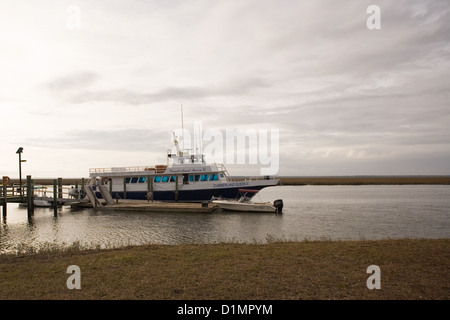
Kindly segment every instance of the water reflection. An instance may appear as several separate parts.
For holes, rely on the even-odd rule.
[[[283,214],[228,213],[224,212],[206,213],[166,213],[104,212],[91,209],[72,210],[68,208],[59,209],[56,218],[52,209],[36,208],[34,215],[27,219],[27,210],[12,204],[8,204],[8,217],[2,219],[0,231],[0,252],[13,252],[17,246],[25,245],[33,247],[38,247],[48,243],[60,245],[69,245],[76,242],[90,246],[112,247],[117,246],[153,243],[160,244],[232,242],[265,242],[271,239],[299,240],[328,238],[333,239],[426,238],[450,238],[450,186],[304,186],[281,186],[265,189],[259,193],[262,201],[284,200]]]

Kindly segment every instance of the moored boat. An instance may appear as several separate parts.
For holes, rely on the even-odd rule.
[[[33,203],[34,207],[44,208],[48,208],[52,207],[52,199],[53,201],[52,197],[50,200],[42,199],[34,199]],[[19,206],[22,207],[27,207],[27,203],[19,203]]]
[[[275,200],[273,204],[269,202],[256,202],[252,201],[252,197],[260,190],[244,189],[240,189],[241,197],[238,199],[212,199],[212,203],[217,206],[221,209],[230,211],[251,212],[263,212],[278,213],[282,213],[283,203],[282,199]]]
[[[102,198],[102,194],[97,186],[104,184],[113,198],[124,199],[171,201],[202,201],[209,200],[213,197],[236,198],[239,194],[239,188],[249,188],[260,190],[266,187],[278,185],[280,180],[267,176],[262,179],[253,179],[233,180],[228,173],[224,165],[216,163],[206,164],[204,155],[191,153],[180,149],[177,138],[174,137],[176,152],[168,151],[166,165],[135,167],[96,168],[90,170],[90,178],[88,186],[93,188],[97,197]]]

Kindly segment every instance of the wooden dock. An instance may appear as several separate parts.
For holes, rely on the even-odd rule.
[[[152,212],[169,212],[192,213],[207,213],[214,212],[219,207],[208,202],[197,203],[175,202],[150,201],[140,200],[113,199],[105,186],[98,186],[98,191],[102,193],[102,198],[98,198],[91,185],[85,184],[83,178],[81,187],[87,197],[80,199],[78,192],[75,197],[71,197],[69,192],[64,192],[61,178],[53,179],[53,186],[43,186],[39,187],[35,186],[35,181],[31,179],[31,176],[27,176],[27,184],[22,186],[14,185],[4,185],[0,190],[0,206],[3,210],[3,217],[6,218],[8,203],[18,203],[27,207],[29,219],[34,213],[34,209],[37,203],[42,202],[48,202],[46,206],[54,209],[54,215],[57,216],[57,207],[64,205],[69,205],[73,208],[80,207],[90,207],[97,210],[110,211]],[[78,190],[78,183],[75,183],[75,190]]]
[[[62,182],[62,178],[54,179],[53,182],[53,187],[51,191],[53,198],[46,195],[48,186],[36,186],[34,181],[29,174],[26,179],[26,184],[21,185],[5,183],[5,177],[4,177],[2,186],[0,186],[0,207],[2,210],[2,215],[4,219],[6,219],[7,213],[7,203],[18,203],[27,207],[28,216],[30,219],[34,212],[34,208],[39,205],[35,204],[40,201],[48,202],[54,210],[54,215],[57,216],[57,207],[64,205],[68,205],[80,202],[78,194],[72,195],[68,192],[64,192]],[[75,190],[79,187],[76,185]],[[7,179],[6,182],[10,182]]]
[[[186,213],[209,213],[213,212],[218,209],[218,206],[212,204],[207,202],[200,203],[174,202],[166,202],[158,201],[150,202],[143,200],[121,200],[117,203],[113,204],[107,204],[100,206],[98,206],[94,209],[104,211],[120,211],[143,212],[168,212],[175,213],[173,212]]]
[[[100,192],[102,198],[97,198],[97,192],[93,191],[93,186],[85,184],[84,189],[86,196],[81,203],[77,204],[71,207],[92,207],[97,210],[110,211],[122,211],[145,212],[169,212],[192,213],[209,213],[218,209],[218,206],[205,201],[200,203],[186,202],[178,202],[152,201],[140,200],[118,199],[114,200],[105,185],[96,186],[96,191]]]

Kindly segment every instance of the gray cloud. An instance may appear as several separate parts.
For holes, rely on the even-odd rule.
[[[368,1],[349,0],[344,3],[328,0],[306,1],[259,1],[255,0],[207,2],[194,0],[187,3],[177,2],[160,5],[145,3],[122,4],[118,2],[111,6],[81,2],[83,17],[96,16],[93,20],[84,20],[80,33],[61,36],[68,49],[78,54],[70,61],[83,66],[82,70],[61,68],[51,72],[62,76],[44,84],[53,99],[53,116],[64,116],[65,121],[70,121],[61,105],[74,105],[81,115],[94,108],[96,116],[105,115],[97,129],[72,133],[62,132],[55,140],[56,147],[119,150],[166,149],[167,134],[145,129],[148,125],[142,121],[136,127],[122,130],[108,127],[108,119],[121,127],[142,120],[144,113],[151,121],[151,115],[158,114],[158,128],[173,129],[174,111],[164,111],[182,103],[188,119],[203,120],[203,129],[250,128],[280,129],[280,147],[285,171],[334,173],[382,174],[385,167],[387,173],[432,172],[423,165],[427,162],[445,174],[450,170],[443,159],[449,156],[450,116],[450,8],[446,0],[407,0],[381,2],[381,30],[367,30],[366,25]],[[43,116],[47,109],[42,107],[27,114]],[[125,109],[124,124],[119,119]],[[58,47],[48,49],[57,53]]]
[[[164,153],[170,138],[167,133],[158,131],[137,129],[125,129],[121,130],[81,130],[76,132],[56,135],[52,140],[52,148],[65,149],[109,150],[122,152],[135,151],[151,151]],[[28,143],[36,147],[43,147],[47,146],[47,141],[37,138],[29,139]]]
[[[46,84],[47,88],[54,93],[57,94],[63,93],[67,91],[78,90],[81,88],[84,88],[92,84],[99,79],[99,75],[96,73],[88,71],[80,72],[72,74],[57,78],[50,82]]]
[[[47,84],[47,87],[56,95],[71,103],[99,102],[106,101],[110,101],[132,105],[136,105],[171,100],[188,100],[220,96],[230,96],[243,95],[249,93],[254,89],[268,87],[267,82],[260,78],[240,78],[225,82],[220,84],[203,87],[196,86],[174,87],[169,87],[151,92],[141,92],[123,88],[103,90],[89,89],[90,85],[99,80],[99,75],[91,72],[87,72],[68,76],[57,79]]]

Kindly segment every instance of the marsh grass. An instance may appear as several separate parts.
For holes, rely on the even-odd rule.
[[[80,241],[75,241],[69,244],[65,242],[60,243],[56,242],[44,242],[36,244],[21,243],[17,244],[13,250],[16,256],[20,256],[40,254],[54,254],[73,253],[77,253],[85,251],[98,251],[102,250],[122,248],[126,247],[131,245],[125,245],[121,243],[112,244],[112,243],[101,244],[93,242],[89,243],[84,243]]]
[[[350,185],[373,184],[450,184],[450,176],[321,176],[301,177],[291,176],[293,177],[282,176],[280,177],[282,184],[289,185]],[[53,185],[53,179],[34,178],[36,184],[43,185]],[[73,178],[63,178],[63,185],[73,185],[76,183],[81,184],[81,179]],[[249,177],[232,177],[236,180],[242,180]],[[13,178],[10,183],[18,183],[19,181]],[[259,177],[259,179],[263,179],[263,177]]]
[[[103,249],[80,243],[74,243],[61,250],[52,245],[44,245],[39,252],[20,255],[4,254],[0,256],[0,299],[209,299],[385,299],[450,299],[449,271],[450,267],[450,239],[416,239],[361,241],[333,241],[325,240],[285,241],[269,236],[267,243],[233,243],[166,245],[148,245]],[[68,265],[78,265],[81,270],[81,290],[70,290],[65,286],[68,276],[66,272]],[[368,265],[378,265],[381,270],[381,290],[369,290],[366,285]]]
[[[339,177],[335,176],[327,177],[281,177],[280,180],[283,185],[391,185],[414,184],[450,184],[450,176],[366,176],[353,176]]]

